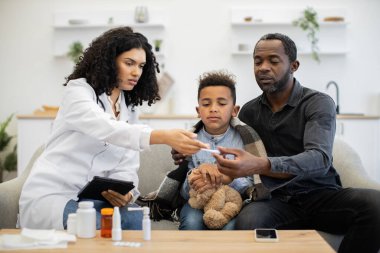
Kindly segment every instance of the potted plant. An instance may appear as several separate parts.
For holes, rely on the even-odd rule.
[[[312,57],[314,59],[318,62],[320,62],[319,54],[318,41],[317,33],[319,30],[319,25],[318,20],[317,13],[312,7],[308,7],[302,12],[302,16],[297,19],[293,21],[293,25],[296,26],[300,27],[301,29],[307,33],[307,37],[311,43],[311,47]]]
[[[0,160],[0,182],[4,181],[3,180],[3,172],[6,171],[13,171],[17,169],[17,146],[15,145],[11,151],[6,152],[6,149],[10,143],[14,136],[12,136],[8,135],[6,131],[5,131],[11,120],[13,116],[13,114],[7,118],[4,122],[0,123],[0,151],[1,155]]]
[[[79,41],[75,41],[69,46],[69,50],[67,54],[67,55],[76,65],[79,61],[79,58],[82,56],[83,52],[83,46],[81,42]]]
[[[156,53],[157,52],[159,52],[161,47],[162,41],[161,39],[157,39],[155,40],[154,41],[154,45]]]

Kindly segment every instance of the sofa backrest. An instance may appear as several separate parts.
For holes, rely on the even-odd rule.
[[[168,145],[151,145],[150,150],[146,150],[140,153],[140,168],[138,173],[139,177],[139,188],[141,195],[145,195],[153,191],[157,190],[160,184],[168,172],[176,168],[177,167],[173,162],[171,155],[171,149]]]
[[[339,137],[336,137],[334,141],[333,152],[333,163],[334,167],[340,175],[343,187],[366,188],[376,189],[380,190],[380,183],[372,179],[368,174],[364,167],[360,158],[358,154],[352,147]]]

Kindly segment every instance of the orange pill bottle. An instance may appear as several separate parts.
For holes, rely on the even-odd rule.
[[[112,236],[112,222],[113,208],[102,208],[101,211],[101,237],[106,238],[111,238]]]

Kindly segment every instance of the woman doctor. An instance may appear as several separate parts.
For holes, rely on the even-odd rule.
[[[97,214],[97,228],[100,229],[100,208],[114,206],[121,207],[122,229],[141,229],[142,215],[138,212],[128,212],[126,207],[132,205],[139,195],[138,187],[139,152],[148,148],[152,144],[166,144],[184,154],[192,154],[208,146],[194,139],[194,134],[183,130],[153,130],[145,125],[137,124],[137,117],[136,107],[146,101],[150,105],[159,99],[156,73],[159,69],[151,46],[143,35],[134,32],[128,26],[109,30],[94,40],[85,51],[83,56],[77,64],[72,74],[68,76],[63,99],[44,151],[35,164],[23,187],[19,203],[21,227],[40,229],[62,229],[66,228],[68,214],[75,212],[78,207],[77,196],[80,189],[95,176],[100,176],[124,180],[133,181],[135,188],[124,196],[110,190],[102,193],[109,203],[101,201],[93,201]]]

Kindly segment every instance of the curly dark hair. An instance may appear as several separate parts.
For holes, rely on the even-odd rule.
[[[94,90],[99,100],[99,96],[105,92],[107,95],[111,95],[112,90],[116,87],[118,87],[116,61],[117,56],[125,52],[136,48],[144,50],[146,54],[146,62],[143,68],[142,74],[137,84],[132,91],[123,91],[125,96],[126,105],[139,106],[146,100],[149,106],[160,99],[156,75],[156,71],[159,72],[159,65],[156,61],[155,55],[152,51],[152,47],[148,42],[147,38],[141,34],[133,31],[130,27],[119,27],[107,31],[93,40],[80,58],[72,74],[67,77],[64,86],[71,80],[84,77]]]
[[[293,61],[297,60],[297,48],[293,40],[291,39],[287,36],[283,34],[279,33],[268,33],[270,34],[263,35],[256,44],[255,49],[258,43],[263,40],[279,40],[282,42],[286,56],[287,54],[290,62],[295,62]],[[254,53],[255,55],[255,51],[254,49]]]
[[[224,86],[229,88],[231,92],[231,95],[233,99],[233,104],[236,104],[236,94],[235,83],[236,85],[235,77],[234,75],[226,71],[210,71],[212,72],[207,72],[203,74],[199,77],[198,96],[198,101],[199,99],[201,90],[207,87],[212,86]]]

